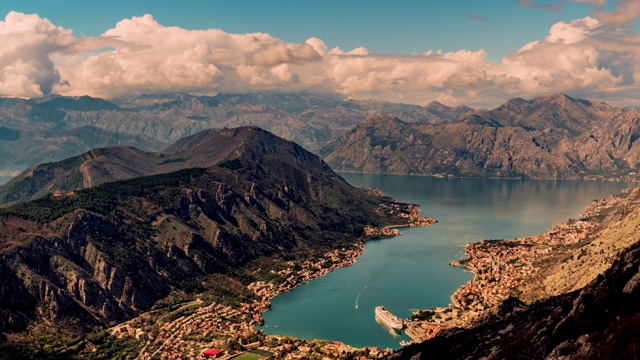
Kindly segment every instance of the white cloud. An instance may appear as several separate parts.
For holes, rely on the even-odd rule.
[[[49,55],[55,52],[62,52],[74,45],[77,41],[70,30],[55,26],[48,19],[43,19],[36,15],[27,15],[11,11],[0,24],[0,84],[0,95],[6,96],[29,97],[40,96],[51,91],[52,87],[60,80],[60,76]]]
[[[556,23],[551,27],[550,34],[545,41],[554,42],[562,41],[566,44],[573,44],[584,40],[592,31],[600,26],[600,23],[595,19],[589,17],[582,19],[573,21],[569,23],[561,22]]]
[[[635,21],[640,15],[640,1],[636,0],[621,0],[617,3],[615,11],[611,12],[605,11],[598,11],[594,12],[599,21],[606,24],[611,24],[619,26],[623,26],[628,25]]]
[[[454,52],[430,51],[408,56],[373,54],[363,47],[346,51],[336,48],[330,50],[321,39],[311,38],[300,44],[290,43],[263,33],[230,34],[218,29],[192,30],[161,25],[150,15],[123,20],[99,37],[76,38],[71,31],[57,26],[39,16],[10,13],[0,25],[0,95],[29,97],[42,95],[51,91],[65,95],[87,95],[109,97],[159,92],[188,92],[198,94],[214,94],[219,92],[296,91],[335,93],[354,98],[367,98],[423,104],[435,99],[453,105],[462,103],[479,106],[492,106],[511,96],[533,96],[544,93],[565,92],[585,97],[614,99],[618,104],[631,103],[640,93],[640,36],[622,28],[617,28],[590,17],[553,24],[546,38],[525,45],[498,63],[488,62],[486,50],[462,50]]]

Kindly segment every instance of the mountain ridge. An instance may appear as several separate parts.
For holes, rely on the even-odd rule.
[[[0,205],[6,205],[35,199],[52,193],[72,191],[95,186],[104,183],[143,176],[167,173],[190,168],[214,166],[224,161],[232,161],[239,158],[245,159],[254,158],[258,161],[265,156],[274,156],[274,151],[283,156],[300,156],[311,162],[308,153],[295,143],[289,143],[290,149],[284,153],[280,151],[284,146],[274,146],[270,140],[273,135],[255,126],[247,126],[233,129],[209,129],[177,141],[160,153],[143,151],[132,147],[98,148],[75,157],[54,163],[36,165],[20,174],[6,184],[0,186]],[[321,167],[328,169],[327,165],[320,159]]]
[[[88,97],[65,97],[57,96],[41,99],[0,99],[0,125],[21,130],[50,130],[61,131],[89,125],[107,130],[146,136],[165,143],[172,143],[181,138],[209,128],[229,128],[250,125],[260,126],[284,138],[294,141],[315,152],[326,143],[345,132],[359,121],[373,114],[398,114],[407,120],[432,122],[449,121],[451,117],[465,109],[442,107],[435,109],[413,105],[361,100],[346,100],[328,96],[300,94],[247,93],[243,94],[220,94],[213,96],[197,96],[186,94],[165,94],[143,95],[133,99],[122,99],[110,101]]]
[[[614,108],[603,102],[575,99],[563,94],[527,99],[514,98],[492,110],[478,110],[467,112],[455,121],[433,124],[401,122],[396,117],[373,117],[362,122],[349,132],[321,150],[321,154],[334,169],[346,171],[432,175],[439,176],[529,178],[548,179],[636,178],[640,159],[640,112],[635,109]]]

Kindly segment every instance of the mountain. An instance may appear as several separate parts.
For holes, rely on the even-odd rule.
[[[468,111],[453,121],[433,124],[406,122],[394,117],[372,117],[358,124],[354,129],[321,150],[321,155],[334,169],[350,171],[435,175],[447,175],[467,177],[554,178],[563,179],[617,177],[635,178],[640,158],[640,110],[614,108],[602,102],[574,99],[565,95],[554,95],[530,100],[512,99],[492,110]]]
[[[149,151],[158,151],[165,147],[166,143],[154,140],[143,135],[132,135],[104,130],[93,126],[84,126],[77,128],[63,131],[21,130],[5,127],[0,127],[0,170],[9,171],[21,171],[35,164],[60,160],[77,155],[97,147],[122,146],[134,146]]]
[[[112,180],[142,175],[165,165],[175,164],[177,171],[106,183],[77,191],[45,196],[40,199],[0,209],[0,333],[7,336],[0,352],[16,351],[16,341],[47,356],[52,345],[51,333],[70,341],[94,329],[128,319],[151,308],[161,300],[170,303],[176,299],[194,299],[195,295],[241,300],[252,296],[245,286],[288,261],[305,259],[358,242],[366,226],[408,222],[404,216],[412,207],[352,186],[335,173],[319,158],[295,144],[254,126],[200,133],[175,145],[171,156],[150,154],[131,148],[100,149],[50,166],[64,170],[81,167],[92,174],[90,158],[101,159],[100,169]],[[73,179],[78,186],[88,180]]]
[[[84,126],[94,126],[110,131],[147,136],[161,142],[169,143],[209,128],[236,127],[250,125],[259,126],[277,135],[299,143],[309,150],[316,151],[327,143],[343,134],[360,121],[372,115],[397,115],[408,121],[433,122],[450,121],[470,109],[465,107],[453,108],[434,104],[426,107],[373,101],[342,100],[333,97],[305,94],[290,94],[250,93],[246,94],[221,94],[214,96],[196,96],[185,94],[161,94],[145,95],[132,99],[120,99],[113,102],[86,96],[75,98],[55,96],[42,99],[23,100],[19,99],[0,99],[0,126],[21,130],[47,130],[62,131]]]
[[[574,283],[576,277],[586,277],[591,280],[574,291],[541,300],[527,306],[513,298],[506,301],[498,310],[483,323],[470,329],[451,329],[442,331],[434,338],[423,343],[409,346],[387,359],[586,359],[590,358],[611,359],[632,359],[636,357],[640,336],[637,330],[640,326],[640,236],[636,230],[640,223],[640,188],[636,188],[629,197],[617,206],[602,222],[602,229],[595,238],[576,252],[573,263],[564,263],[565,283]],[[609,262],[607,252],[602,253],[602,244],[609,244],[618,255],[613,255],[610,267],[598,274],[595,263]],[[597,252],[590,252],[591,247],[599,247]]]
[[[270,152],[278,150],[266,140],[274,136],[254,126],[239,129],[210,129],[179,140],[160,153],[145,152],[133,147],[96,148],[80,155],[57,162],[36,165],[26,170],[4,185],[0,186],[0,205],[4,205],[36,199],[51,193],[67,192],[92,187],[100,184],[150,175],[163,174],[190,168],[207,168],[228,161],[233,161],[241,155],[244,157],[261,156],[261,152]],[[258,142],[258,137],[264,137],[266,142]],[[282,154],[286,158],[290,154]],[[298,148],[295,152],[302,151]]]
[[[87,188],[112,181],[128,179],[153,174],[156,166],[160,163],[160,156],[156,153],[147,153],[132,147],[113,147],[111,148],[97,148],[78,156],[52,163],[37,164],[26,170],[8,182],[0,187],[0,205],[6,205],[36,199],[51,193],[64,192]],[[165,170],[169,173],[174,168]]]

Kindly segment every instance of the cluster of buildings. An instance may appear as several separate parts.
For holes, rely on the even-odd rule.
[[[402,206],[398,203],[392,203],[389,211],[391,214],[396,213],[401,217],[408,220],[408,225],[394,225],[386,226],[381,228],[372,226],[365,226],[364,231],[366,237],[393,237],[401,235],[399,227],[410,226],[410,227],[419,226],[429,226],[437,222],[437,219],[421,216],[419,214],[420,206],[414,204],[402,205]],[[370,189],[375,193],[382,192],[376,189]]]
[[[126,324],[112,328],[111,335],[119,338],[128,337],[134,338],[143,341],[148,340],[148,335],[144,332],[142,328],[137,328]]]
[[[264,281],[260,281],[254,282],[248,285],[249,289],[262,298],[261,304],[266,306],[265,310],[270,307],[270,299],[281,293],[289,290],[302,283],[307,282],[324,275],[340,267],[353,265],[364,250],[363,245],[359,243],[346,248],[336,249],[327,253],[322,257],[318,259],[304,261],[300,265],[292,261],[287,263],[288,267],[279,271],[271,270],[271,274],[284,279],[285,280],[277,283]]]
[[[421,216],[419,214],[420,206],[413,204],[408,204],[404,210],[404,211],[400,212],[398,216],[405,218],[409,220],[409,226],[429,226],[437,222],[437,219]]]
[[[194,358],[203,356],[203,350],[219,349],[226,349],[228,353],[233,353],[237,350],[244,350],[258,347],[261,335],[255,327],[254,322],[250,321],[250,311],[253,304],[242,304],[241,310],[213,302],[209,305],[196,308],[191,314],[178,317],[172,320],[170,315],[168,321],[162,323],[160,319],[150,330],[150,337],[138,359],[150,359],[156,357],[163,359],[179,359]],[[222,356],[222,351],[216,353]]]
[[[269,336],[267,337],[254,326],[263,322],[262,313],[269,309],[271,305],[270,300],[281,292],[287,291],[303,282],[317,278],[339,267],[353,264],[364,249],[362,244],[356,244],[348,248],[337,249],[314,261],[288,262],[288,267],[278,271],[272,270],[274,275],[285,280],[272,282],[260,281],[251,284],[247,287],[260,297],[260,300],[249,303],[241,303],[238,308],[214,302],[202,307],[202,301],[195,302],[190,310],[185,308],[175,319],[170,313],[157,317],[155,323],[147,322],[143,324],[133,321],[115,327],[112,331],[112,335],[120,337],[131,337],[146,343],[138,359],[160,358],[164,360],[212,357],[213,350],[221,350],[216,352],[216,358],[231,358],[247,350],[256,349],[288,359],[307,359],[312,353],[319,359],[338,354],[366,353],[362,349],[352,348],[343,344],[323,343],[321,347],[311,346],[305,340],[291,340],[287,338]],[[383,356],[384,351],[371,348],[366,354],[372,353],[373,359]],[[332,346],[338,346],[335,350]]]
[[[290,360],[323,360],[347,358],[362,360],[366,360],[379,359],[385,356],[392,354],[393,350],[389,349],[383,350],[378,347],[373,346],[369,346],[361,348],[355,348],[337,341],[317,340],[309,341],[282,336],[273,335],[269,335],[265,342],[270,344],[271,351],[277,353],[279,358]]]
[[[395,227],[391,227],[389,226],[381,228],[367,225],[364,229],[365,236],[378,238],[381,237],[393,237],[401,235],[400,230]]]
[[[532,264],[542,256],[549,253],[552,248],[527,245],[511,241],[482,241],[466,245],[466,251],[468,258],[464,263],[457,261],[452,262],[451,265],[468,267],[474,272],[475,278],[457,290],[452,296],[452,302],[454,307],[464,311],[480,312],[498,305],[516,291],[518,286],[524,279],[529,277],[538,270]]]

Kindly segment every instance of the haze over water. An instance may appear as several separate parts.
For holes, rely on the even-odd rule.
[[[273,299],[273,309],[264,314],[266,334],[283,334],[309,339],[317,338],[340,341],[358,347],[369,345],[398,348],[400,340],[410,340],[404,335],[395,338],[382,326],[375,322],[374,308],[382,304],[398,317],[409,317],[413,310],[448,305],[453,292],[472,277],[472,273],[447,265],[451,260],[464,258],[464,244],[484,239],[505,239],[541,233],[551,226],[570,218],[577,218],[585,207],[596,198],[618,193],[632,184],[619,182],[468,179],[444,179],[410,176],[342,173],[343,177],[355,186],[380,188],[388,195],[402,201],[421,205],[421,215],[438,218],[439,223],[427,228],[403,228],[401,237],[367,242],[364,253],[353,266],[342,268]]]

